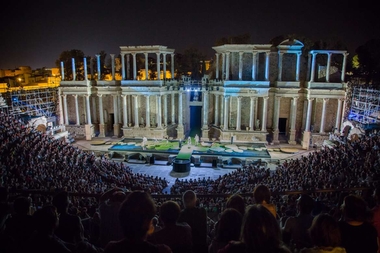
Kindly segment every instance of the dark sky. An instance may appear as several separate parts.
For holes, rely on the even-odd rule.
[[[103,50],[108,54],[120,54],[119,46],[162,45],[175,49],[175,52],[182,53],[187,47],[195,47],[211,58],[214,54],[212,47],[217,39],[249,33],[253,44],[269,43],[272,38],[282,35],[295,34],[315,40],[342,41],[352,55],[357,47],[374,38],[379,38],[380,28],[379,10],[368,0],[361,1],[323,0],[318,1],[314,0],[235,0],[231,1],[221,0],[216,1],[212,0],[105,0],[49,0],[8,0],[0,4],[0,69],[11,69],[21,66],[30,66],[34,69],[44,67],[55,67],[55,61],[63,51],[74,49],[82,50],[87,56],[93,56]]]

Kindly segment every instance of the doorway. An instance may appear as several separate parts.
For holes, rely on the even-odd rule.
[[[192,137],[193,137],[197,134],[200,138],[201,136],[201,131],[202,123],[201,125],[202,113],[202,106],[190,106],[190,131],[189,135]]]
[[[287,118],[279,118],[279,133],[281,134],[285,134],[286,132]]]

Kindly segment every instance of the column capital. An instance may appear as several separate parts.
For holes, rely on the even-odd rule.
[[[347,57],[349,54],[350,53],[347,52],[343,53],[343,56]]]
[[[114,58],[115,54],[110,54],[111,57]]]
[[[263,97],[264,100],[268,100],[269,98],[269,96],[267,96]]]
[[[143,95],[148,98],[151,96],[149,95]]]
[[[323,98],[324,103],[325,102],[329,101],[329,98]]]
[[[279,50],[278,55],[280,55],[281,56],[285,54],[284,52],[280,51]]]
[[[91,94],[84,94],[83,96],[87,98],[91,97]]]
[[[239,56],[241,56],[245,53],[243,51],[239,51]]]
[[[307,98],[308,101],[312,101],[316,98]]]
[[[230,97],[230,95],[223,95],[224,99],[229,99]]]
[[[79,96],[76,94],[72,94],[73,97],[77,98]]]
[[[252,96],[249,98],[253,101],[254,101],[258,98],[256,96]]]
[[[122,96],[123,98],[128,96],[125,94],[121,94],[121,98]]]
[[[345,98],[339,98],[337,99],[341,102],[345,101]]]
[[[242,96],[238,96],[237,99],[240,100],[244,97]]]
[[[135,94],[132,95],[133,98],[136,98],[140,95]]]
[[[62,94],[61,96],[65,98],[67,98],[67,94]]]
[[[97,94],[97,96],[101,98],[103,95],[104,94]]]
[[[292,100],[296,101],[300,98],[297,96],[292,98],[294,99]]]
[[[282,96],[280,95],[275,95],[275,98],[279,100],[281,100]]]
[[[131,52],[132,57],[133,56],[136,56],[137,53],[135,52]]]

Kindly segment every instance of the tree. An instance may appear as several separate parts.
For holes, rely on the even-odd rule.
[[[354,73],[358,75],[365,76],[366,79],[366,83],[379,84],[380,80],[380,39],[372,39],[367,41],[364,45],[360,46],[355,50],[356,54],[353,58]]]
[[[73,49],[71,50],[62,52],[59,57],[56,61],[56,66],[59,67],[61,66],[61,62],[63,62],[64,66],[64,70],[65,78],[66,80],[73,79],[72,64],[72,58],[74,58],[75,62],[75,67],[76,71],[79,75],[78,76],[79,79],[81,75],[83,76],[80,71],[79,74],[77,70],[83,69],[83,61],[85,56],[83,52],[83,51],[77,49]]]

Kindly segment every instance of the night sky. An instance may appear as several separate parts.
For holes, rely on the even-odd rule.
[[[93,56],[103,50],[108,54],[120,54],[119,46],[162,45],[175,49],[175,53],[182,53],[186,48],[195,47],[210,58],[214,56],[213,47],[217,39],[249,33],[253,44],[267,44],[273,38],[281,35],[296,34],[315,40],[341,40],[347,47],[352,56],[356,48],[373,38],[379,38],[380,30],[380,21],[377,8],[367,0],[361,1],[323,0],[319,1],[311,0],[266,0],[262,1],[250,0],[217,1],[183,0],[68,0],[56,1],[11,0],[0,3],[0,69],[11,69],[21,66],[30,66],[34,69],[44,67],[55,67],[55,61],[63,51],[74,49],[82,50],[87,56]]]

